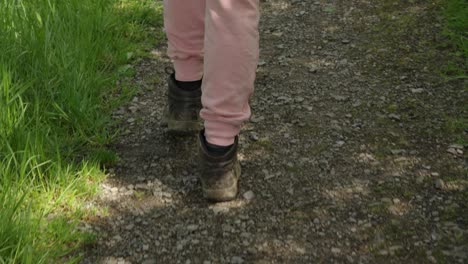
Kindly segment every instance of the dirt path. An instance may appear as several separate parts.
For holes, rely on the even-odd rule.
[[[98,241],[86,249],[84,263],[392,263],[450,263],[468,261],[467,164],[463,146],[455,145],[455,137],[445,130],[445,117],[457,115],[464,98],[460,81],[446,82],[432,71],[443,62],[443,53],[432,45],[439,39],[437,19],[427,1],[410,1],[403,6],[393,4],[401,1],[359,1],[263,0],[261,59],[255,95],[252,102],[254,114],[252,121],[243,127],[240,156],[243,168],[240,197],[237,201],[214,205],[203,201],[197,177],[195,137],[182,138],[167,136],[159,125],[165,102],[166,87],[164,67],[171,65],[164,57],[165,43],[155,49],[152,57],[138,63],[135,81],[141,91],[131,104],[115,113],[116,118],[122,118],[121,128],[125,131],[115,146],[120,158],[103,187],[103,194],[97,203],[108,210],[89,223],[89,228],[97,233]],[[417,26],[435,20],[424,27]]]

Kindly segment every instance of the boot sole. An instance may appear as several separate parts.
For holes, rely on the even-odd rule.
[[[232,186],[226,188],[220,189],[207,189],[203,188],[203,191],[206,199],[213,202],[222,202],[231,201],[235,199],[236,199],[238,192],[238,182],[241,174],[241,170],[240,163],[237,163],[234,168],[236,177],[237,178],[235,182]]]

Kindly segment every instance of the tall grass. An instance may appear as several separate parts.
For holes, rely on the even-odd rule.
[[[454,48],[454,54],[456,59],[451,62],[446,71],[458,78],[467,78],[468,60],[468,2],[465,0],[444,0],[444,14],[446,22],[446,26],[444,32],[449,38]]]
[[[110,112],[122,101],[115,84],[119,66],[128,63],[131,54],[149,45],[145,27],[160,25],[160,9],[151,0],[0,0],[0,263],[49,263],[63,257],[86,241],[90,236],[77,231],[76,225],[86,212],[82,205],[96,190],[97,183],[103,178],[102,160],[114,157],[105,147],[112,140],[112,131],[107,130],[111,121]]]
[[[468,82],[465,81],[468,77],[468,2],[465,0],[444,0],[444,9],[443,13],[445,20],[444,34],[448,37],[452,53],[451,59],[443,71],[448,80],[454,80],[461,79],[460,86],[460,98],[465,98],[465,100],[462,99],[461,104],[458,108],[459,114],[456,116],[447,118],[446,127],[448,132],[455,135],[457,144],[468,145],[468,138],[466,134],[468,130],[468,105],[466,102],[466,93],[468,93]]]

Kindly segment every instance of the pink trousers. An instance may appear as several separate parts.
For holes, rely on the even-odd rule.
[[[202,108],[200,115],[204,122],[206,139],[209,143],[224,146],[233,144],[235,136],[239,133],[242,123],[250,117],[249,99],[253,92],[256,70],[259,54],[259,34],[258,30],[259,16],[259,0],[164,0],[164,20],[167,37],[169,42],[168,53],[173,62],[177,81],[194,81],[202,79]]]

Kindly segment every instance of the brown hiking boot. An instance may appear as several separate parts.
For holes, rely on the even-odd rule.
[[[241,173],[241,167],[237,157],[238,141],[238,137],[236,137],[235,142],[231,148],[222,156],[217,156],[210,154],[207,148],[204,134],[204,130],[202,130],[199,135],[199,149],[201,161],[201,173],[200,177],[204,194],[204,195],[208,200],[216,202],[230,201],[236,198],[238,190],[238,183]]]
[[[187,133],[199,131],[201,126],[199,115],[201,108],[201,87],[195,90],[191,91],[184,90],[178,87],[175,78],[175,73],[170,73],[168,80],[168,105],[164,114],[162,122],[162,126],[167,126],[169,132],[182,133]]]

